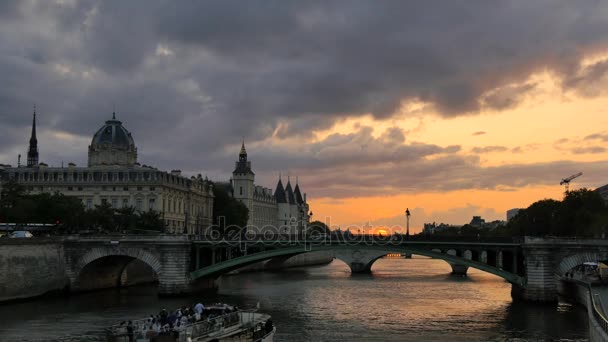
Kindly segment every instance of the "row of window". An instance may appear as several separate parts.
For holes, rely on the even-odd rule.
[[[59,182],[87,182],[91,181],[100,182],[98,181],[113,182],[140,181],[163,181],[167,183],[187,187],[191,186],[191,182],[189,179],[165,173],[153,172],[108,172],[94,171],[72,172],[19,172],[12,174],[10,177],[22,182],[34,181],[38,182],[42,181]]]

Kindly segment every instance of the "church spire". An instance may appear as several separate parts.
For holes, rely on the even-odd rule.
[[[37,166],[39,162],[39,157],[37,145],[36,128],[36,109],[34,105],[34,110],[33,117],[31,134],[27,158],[27,167]]]

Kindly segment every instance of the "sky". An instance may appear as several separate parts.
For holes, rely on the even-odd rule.
[[[136,139],[139,162],[165,170],[180,169],[187,175],[203,174],[214,180],[229,180],[243,138],[256,176],[256,183],[273,189],[279,177],[297,179],[310,204],[314,218],[343,228],[352,225],[405,225],[404,209],[410,208],[412,231],[418,231],[425,222],[467,223],[476,214],[488,220],[505,219],[506,209],[525,207],[542,198],[562,198],[564,189],[558,181],[574,173],[584,172],[571,186],[595,188],[608,182],[608,1],[529,1],[329,1],[194,1],[144,0],[137,1],[5,0],[0,2],[0,163],[17,165],[17,154],[26,154],[34,104],[37,108],[40,160],[50,165],[72,162],[85,166],[90,138],[114,112]]]

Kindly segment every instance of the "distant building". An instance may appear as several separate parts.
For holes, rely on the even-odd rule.
[[[595,190],[596,191],[597,191],[607,204],[608,202],[608,184],[605,185],[600,187]]]
[[[450,229],[455,229],[459,230],[464,226],[460,225],[450,225],[443,223],[437,224],[435,222],[431,223],[425,223],[423,229],[423,234],[429,235],[441,232]],[[473,217],[469,224],[470,226],[482,229],[487,229],[491,230],[503,225],[507,222],[498,220],[487,222],[480,216],[473,216]]]
[[[473,217],[469,224],[470,225],[474,227],[480,228],[484,226],[485,224],[485,220],[480,217],[482,216],[473,216]]]
[[[273,195],[272,189],[254,184],[255,174],[252,170],[251,163],[247,158],[247,153],[243,142],[231,181],[231,193],[234,198],[245,204],[249,211],[248,229],[256,233],[261,233],[267,229],[272,229],[276,232],[295,234],[302,232],[307,228],[310,218],[310,209],[306,197],[306,193],[302,194],[297,180],[293,189],[289,177],[286,185],[284,187],[280,176]]]
[[[507,222],[509,221],[518,214],[520,210],[523,210],[520,208],[515,208],[506,211],[506,218]]]
[[[425,223],[423,227],[423,233],[427,235],[430,235],[444,231],[450,228],[454,228],[458,226],[449,225],[444,223],[441,223],[437,224],[434,222],[432,223]]]
[[[153,210],[160,212],[168,233],[183,234],[193,234],[212,225],[213,195],[211,183],[200,176],[187,178],[182,176],[179,170],[169,172],[161,171],[151,166],[141,165],[137,162],[137,149],[131,134],[113,114],[112,119],[107,121],[94,135],[88,150],[88,167],[78,167],[71,162],[65,167],[51,167],[39,161],[38,144],[36,136],[36,114],[34,113],[32,129],[27,156],[27,166],[12,167],[8,165],[0,166],[0,180],[4,181],[12,179],[25,186],[31,194],[59,192],[65,195],[79,198],[87,210],[97,205],[108,203],[114,208],[133,207],[139,212]]]

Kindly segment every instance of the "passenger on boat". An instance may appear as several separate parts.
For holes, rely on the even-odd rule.
[[[203,304],[199,302],[194,307],[194,311],[199,314],[202,315],[205,308]]]
[[[133,325],[132,321],[129,321],[127,325],[127,334],[129,342],[134,342],[134,332]]]

